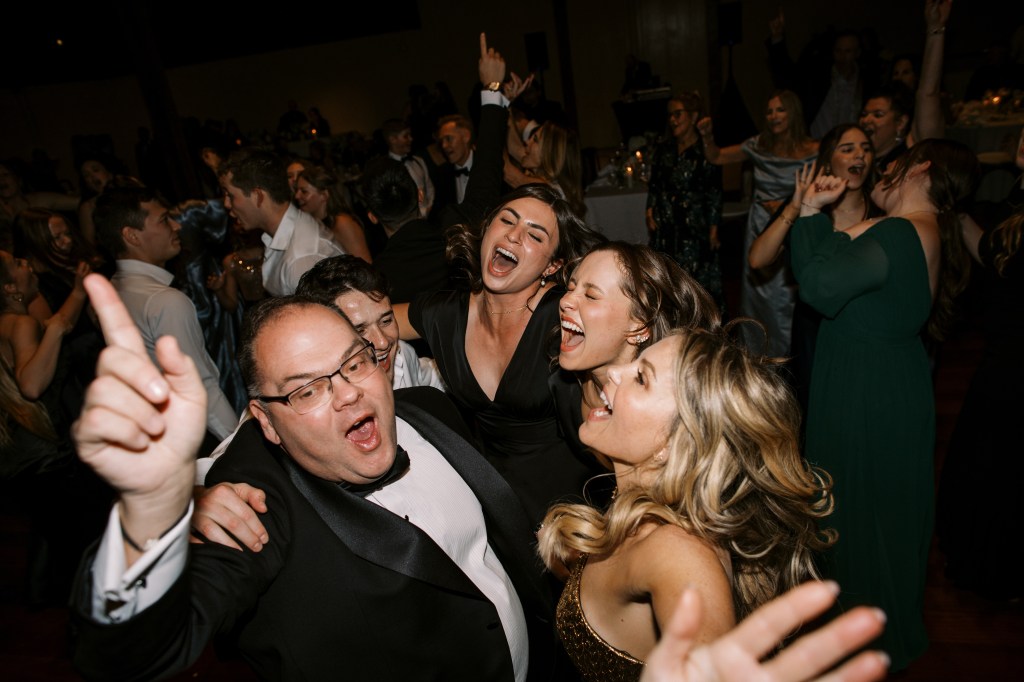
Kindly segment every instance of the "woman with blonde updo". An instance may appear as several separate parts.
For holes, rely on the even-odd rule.
[[[768,360],[754,358],[719,332],[680,330],[646,349],[634,362],[609,368],[603,394],[605,406],[592,410],[580,430],[581,441],[613,461],[618,493],[606,512],[586,505],[557,505],[549,511],[539,536],[541,556],[553,571],[567,566],[572,570],[558,609],[557,626],[567,650],[586,680],[636,679],[686,585],[695,586],[705,606],[705,618],[697,637],[705,643],[721,635],[758,606],[816,574],[811,555],[831,545],[833,533],[819,533],[816,522],[832,509],[828,475],[807,468],[798,451],[799,413],[793,397]]]

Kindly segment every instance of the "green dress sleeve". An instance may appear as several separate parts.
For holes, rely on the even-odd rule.
[[[845,233],[835,231],[828,216],[820,213],[814,216],[799,219],[793,227],[791,238],[792,256],[792,269],[799,284],[800,297],[826,317],[833,318],[853,299],[863,294],[880,288],[888,276],[889,260],[883,247],[870,233],[879,227],[875,226],[853,241]]]

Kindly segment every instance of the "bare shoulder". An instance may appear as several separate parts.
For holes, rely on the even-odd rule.
[[[634,585],[649,596],[658,623],[668,622],[672,605],[678,603],[679,596],[687,586],[692,586],[700,594],[705,607],[706,618],[698,634],[698,641],[709,641],[729,630],[735,623],[728,555],[704,540],[675,525],[665,524],[650,530],[632,548],[630,565]]]
[[[653,581],[667,576],[684,577],[689,581],[704,579],[717,583],[719,578],[727,585],[728,579],[722,559],[722,553],[709,543],[674,524],[649,524],[641,528],[636,540],[629,549],[631,563],[643,567],[643,574],[651,576]]]

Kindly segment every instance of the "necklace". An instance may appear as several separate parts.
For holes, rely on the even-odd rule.
[[[524,305],[514,308],[506,310],[492,310],[489,305],[486,295],[481,295],[481,301],[489,315],[506,315],[526,310],[531,313],[535,310],[529,307],[529,298]]]
[[[519,307],[507,310],[501,311],[502,310],[496,311],[492,310],[487,306],[487,312],[491,315],[505,315],[517,312],[524,310],[530,310],[530,312],[534,312],[530,308],[525,304]]]

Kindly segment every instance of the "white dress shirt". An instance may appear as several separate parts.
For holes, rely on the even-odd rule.
[[[456,174],[455,179],[456,199],[458,203],[462,203],[464,198],[469,179],[469,174]],[[453,164],[457,172],[463,168],[471,172],[474,158],[474,151],[471,149],[464,165]]]
[[[159,337],[167,335],[175,337],[181,350],[194,361],[207,393],[207,429],[219,438],[224,438],[233,431],[237,417],[236,413],[219,386],[219,371],[206,350],[205,341],[193,303],[184,293],[172,287],[173,275],[164,268],[134,259],[116,260],[117,270],[111,280],[139,330],[151,358],[156,364],[155,345]]]
[[[290,295],[294,293],[300,277],[322,259],[344,253],[321,222],[290,204],[273,237],[267,234],[262,235],[265,251],[262,271],[264,288],[272,296]]]

